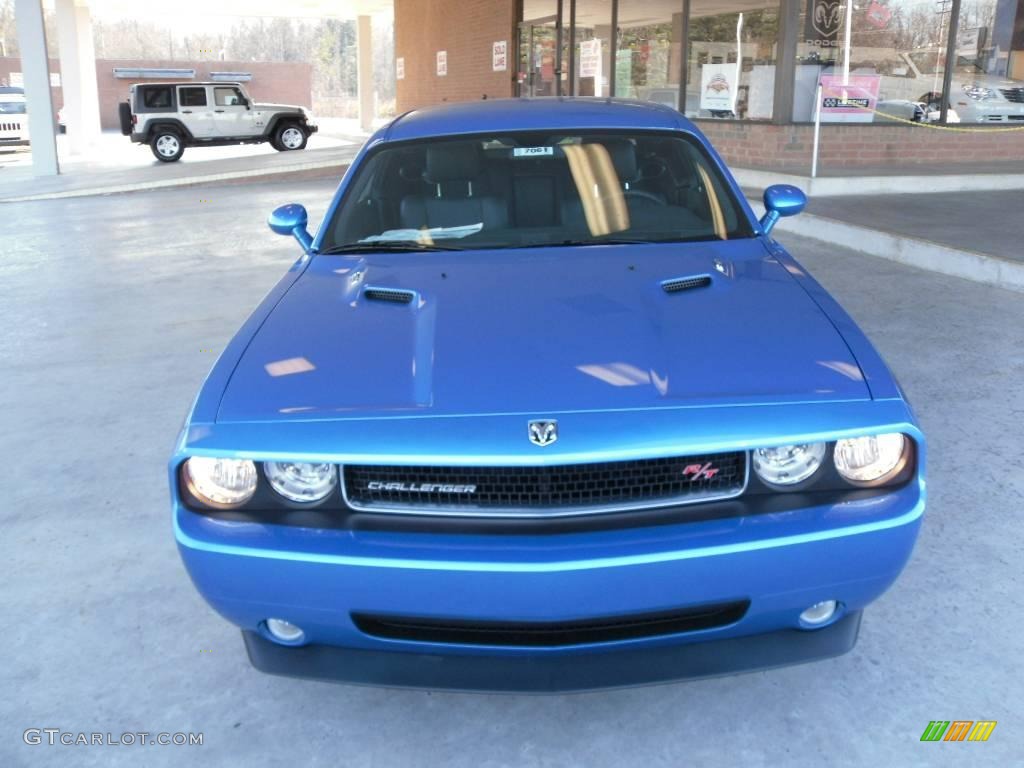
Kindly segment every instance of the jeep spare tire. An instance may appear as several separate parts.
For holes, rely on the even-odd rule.
[[[120,128],[123,135],[128,136],[132,133],[132,117],[130,104],[126,102],[122,102],[118,104],[118,112]]]
[[[158,129],[153,132],[150,142],[151,149],[155,157],[162,162],[173,162],[179,160],[184,150],[184,143],[180,135],[172,129]]]
[[[306,146],[308,135],[304,128],[294,123],[282,123],[275,130],[272,145],[279,151],[289,151],[302,149]]]

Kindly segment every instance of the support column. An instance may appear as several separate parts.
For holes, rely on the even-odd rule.
[[[56,149],[54,112],[50,89],[47,50],[41,0],[15,0],[15,15],[26,99],[28,107],[28,118],[34,176],[58,175],[59,169]]]
[[[357,82],[358,116],[361,129],[369,132],[372,128],[372,122],[375,117],[375,94],[373,80],[372,34],[371,16],[361,14],[357,19]]]
[[[84,154],[98,141],[100,134],[100,122],[95,58],[90,10],[87,6],[76,4],[76,0],[56,0],[57,25],[60,53],[62,86],[64,98],[64,116],[67,128],[68,149],[72,155]]]

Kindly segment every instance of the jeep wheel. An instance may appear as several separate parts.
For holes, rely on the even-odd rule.
[[[276,129],[272,143],[275,149],[279,151],[289,151],[302,149],[306,146],[308,135],[302,127],[293,123],[289,123],[280,126]]]
[[[182,139],[176,132],[169,130],[157,130],[152,136],[150,143],[151,149],[155,157],[162,162],[173,162],[179,160],[184,151],[184,145]]]

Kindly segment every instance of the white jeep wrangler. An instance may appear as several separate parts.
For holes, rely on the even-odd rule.
[[[278,152],[304,149],[309,135],[319,130],[311,116],[303,107],[254,103],[240,84],[227,82],[137,83],[130,87],[129,100],[118,105],[122,133],[130,137],[132,142],[148,144],[157,160],[171,163],[180,159],[186,147],[269,142]]]

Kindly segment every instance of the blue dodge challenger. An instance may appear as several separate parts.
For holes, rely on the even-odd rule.
[[[270,228],[299,240],[303,253],[226,347],[195,400],[169,464],[174,530],[181,556],[197,589],[218,613],[241,628],[251,663],[268,673],[385,685],[517,691],[577,690],[717,675],[831,657],[853,648],[864,608],[892,585],[911,554],[923,514],[925,441],[901,390],[872,345],[835,301],[769,234],[779,217],[799,213],[806,200],[793,186],[770,186],[759,221],[708,140],[678,112],[647,102],[569,99],[488,101],[412,111],[372,136],[345,175],[315,236],[300,205],[284,205],[270,215]]]

